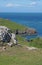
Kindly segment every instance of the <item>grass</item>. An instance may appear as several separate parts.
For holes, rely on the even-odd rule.
[[[30,41],[29,46],[34,46],[35,47],[42,48],[42,38],[38,38],[34,39],[31,43]]]
[[[30,40],[33,40],[29,42],[27,41],[22,37],[18,35],[17,37],[19,44],[26,45],[31,47],[32,46],[33,47],[42,48],[42,38],[35,38]]]
[[[23,30],[27,27],[21,25],[14,22],[12,22],[9,20],[4,19],[0,19],[0,25],[6,26],[12,30],[17,30],[15,29]]]
[[[5,51],[1,50],[0,51],[0,65],[42,65],[42,38],[37,38],[35,39],[31,42],[27,42],[24,38],[19,35],[17,35],[17,37],[19,44],[24,45],[22,47],[16,46],[13,47],[9,47],[7,46]],[[19,30],[23,30],[27,27],[25,27],[16,23],[12,22],[8,20],[0,19],[0,25],[3,25],[8,27],[12,30],[19,29]],[[40,48],[38,50],[34,50],[30,51],[24,47],[27,46],[32,46]]]
[[[5,49],[7,50],[3,52],[0,52],[0,65],[42,65],[42,50],[41,49],[39,50],[34,51],[30,51],[22,47],[15,47],[17,46],[10,48]]]

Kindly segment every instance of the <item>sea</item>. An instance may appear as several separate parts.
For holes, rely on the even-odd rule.
[[[41,37],[42,37],[42,13],[11,13],[7,12],[9,13],[0,13],[0,18],[8,19],[12,21],[13,22],[15,22],[22,25],[32,28],[36,29],[38,33],[37,36]],[[36,36],[27,36],[27,38],[35,38]]]

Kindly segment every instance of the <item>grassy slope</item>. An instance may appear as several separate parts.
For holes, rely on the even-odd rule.
[[[7,51],[2,52],[1,50],[0,55],[0,65],[42,65],[42,50],[41,49],[39,50],[34,51],[30,51],[26,49],[23,47],[15,47],[17,46],[11,48],[9,47],[5,50]]]
[[[23,26],[15,23],[16,22],[12,22],[8,20],[2,19],[0,19],[0,25],[6,26],[13,30],[17,29],[21,30],[25,30],[23,29],[27,28]]]
[[[6,26],[10,28],[12,30],[17,30],[15,29],[24,30],[26,27],[18,24],[14,22],[8,21],[10,20],[0,19],[0,25]],[[33,42],[28,42],[24,40],[25,39],[20,36],[17,36],[17,38],[19,42],[19,43],[25,45],[23,44],[31,46],[40,47],[42,48],[42,39],[34,39]]]
[[[12,47],[7,47],[6,51],[1,51],[0,49],[0,65],[42,65],[42,49],[34,51],[30,51],[28,50],[24,47],[13,46],[15,47],[10,48]],[[40,47],[38,46],[42,47],[42,39],[34,39],[34,41],[29,43],[28,42],[24,40],[24,38],[19,37],[21,36],[17,36],[19,43],[23,45],[26,45],[29,46],[27,45],[31,46],[35,46]],[[26,28],[22,26],[15,23],[13,23],[7,20],[0,19],[0,25],[4,25],[8,27],[13,30],[18,28],[19,29],[24,30]],[[35,44],[36,42],[36,46]]]
[[[20,36],[17,36],[17,38],[19,42],[19,44],[30,46],[41,48],[42,48],[42,38],[31,39],[34,41],[29,42],[25,40],[25,39]]]

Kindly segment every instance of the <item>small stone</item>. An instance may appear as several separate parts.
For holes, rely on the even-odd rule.
[[[1,48],[5,51],[6,49],[6,47]]]

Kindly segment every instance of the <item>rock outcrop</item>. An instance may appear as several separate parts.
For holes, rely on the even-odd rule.
[[[4,26],[0,26],[0,41],[2,41],[3,43],[6,42],[8,45],[17,44],[16,35],[13,33],[8,32],[10,29]],[[10,43],[10,42],[12,42]],[[11,44],[11,43],[13,43]],[[11,40],[12,40],[12,41]]]
[[[32,28],[27,28],[29,29],[25,29],[25,32],[28,34],[32,35],[37,33],[37,31],[36,30]]]
[[[37,31],[35,29],[31,28],[26,28],[25,30],[21,31],[17,29],[15,32],[17,34],[25,34],[32,35],[37,33]]]

